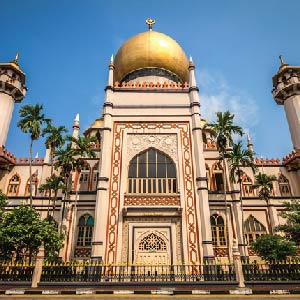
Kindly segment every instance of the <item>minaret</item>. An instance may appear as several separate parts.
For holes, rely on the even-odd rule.
[[[0,63],[0,147],[5,145],[10,124],[15,102],[21,102],[25,96],[27,89],[25,85],[25,75],[20,68],[18,62],[18,58],[19,54],[17,52],[15,59],[8,63]]]
[[[254,154],[253,145],[250,135],[251,134],[247,134],[247,147],[249,151],[253,154]]]
[[[73,126],[72,127],[73,129],[72,136],[77,139],[79,136],[80,125],[79,120],[79,114],[77,114],[74,120]]]
[[[277,104],[284,105],[285,110],[294,149],[300,149],[300,66],[291,66],[287,64],[283,61],[282,55],[280,55],[281,65],[277,73],[272,77],[273,83],[273,96]]]

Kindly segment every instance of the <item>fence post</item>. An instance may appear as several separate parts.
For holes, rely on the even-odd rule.
[[[233,260],[235,269],[236,279],[238,283],[238,287],[241,288],[245,288],[245,282],[244,277],[241,260],[240,257],[240,253],[238,247],[237,242],[234,238],[232,249],[233,255]]]
[[[38,284],[40,281],[42,273],[42,270],[44,258],[44,244],[42,244],[39,248],[38,254],[37,254],[35,266],[32,278],[32,283],[31,287],[34,288],[35,288],[39,285]]]

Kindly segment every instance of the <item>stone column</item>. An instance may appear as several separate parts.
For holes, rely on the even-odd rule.
[[[32,278],[32,283],[31,287],[34,288],[36,288],[41,279],[43,263],[44,261],[44,245],[42,244],[39,249],[37,256],[34,270]]]

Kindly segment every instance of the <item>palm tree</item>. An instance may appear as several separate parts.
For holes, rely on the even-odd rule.
[[[76,221],[77,210],[78,190],[81,170],[84,164],[84,158],[89,157],[89,158],[93,158],[97,157],[91,146],[92,144],[96,142],[96,138],[95,137],[85,136],[79,136],[78,138],[72,137],[74,136],[70,136],[66,138],[71,142],[76,160],[75,169],[78,175],[78,178],[76,184],[75,198],[74,213],[74,217],[71,230],[72,234],[72,236],[74,236]],[[71,246],[71,254],[73,251],[73,243]]]
[[[55,157],[56,161],[54,165],[56,169],[61,168],[61,175],[63,176],[65,184],[65,200],[69,198],[71,186],[70,188],[71,171],[77,171],[79,174],[84,163],[84,157],[90,157],[95,158],[95,153],[92,149],[91,144],[96,141],[95,137],[90,137],[80,136],[77,138],[70,136],[65,137],[71,143],[68,143],[65,149],[58,149],[55,153]],[[62,211],[62,219],[64,215],[65,206],[65,202],[64,200]],[[75,209],[76,211],[77,197],[78,191],[76,188],[76,194]],[[62,223],[60,229],[62,231]],[[78,186],[78,182],[76,185]]]
[[[219,160],[223,160],[223,167],[224,173],[223,171],[224,190],[225,206],[226,228],[226,234],[228,249],[228,255],[230,255],[229,231],[229,221],[227,209],[227,197],[226,192],[227,188],[226,181],[226,154],[229,145],[232,145],[233,141],[233,134],[237,134],[242,136],[243,132],[241,127],[233,124],[234,114],[232,114],[228,111],[223,112],[225,113],[219,112],[216,113],[218,119],[214,123],[210,123],[205,126],[210,127],[216,134],[216,140],[217,148],[220,154]]]
[[[272,194],[273,190],[273,181],[277,180],[276,176],[272,175],[267,175],[263,173],[259,172],[260,173],[255,176],[255,182],[253,186],[253,189],[257,189],[258,191],[258,197],[261,199],[266,201],[268,210],[268,216],[271,223],[271,213],[270,209],[269,200]],[[270,224],[271,234],[273,234],[273,229],[274,224]]]
[[[237,144],[233,144],[232,150],[227,155],[229,162],[229,173],[230,181],[234,183],[238,182],[240,191],[240,198],[242,217],[242,234],[244,247],[245,247],[245,241],[244,218],[243,203],[242,190],[242,178],[243,172],[241,168],[250,167],[255,175],[256,169],[256,165],[254,161],[254,157],[253,152],[247,149],[242,149],[242,143],[240,140]],[[245,248],[244,249],[244,254],[246,253]]]
[[[42,111],[44,106],[37,104],[35,105],[26,105],[20,108],[19,113],[20,119],[17,125],[24,133],[29,133],[31,142],[30,143],[30,157],[29,164],[30,182],[30,186],[29,190],[30,194],[30,204],[32,207],[32,150],[33,142],[39,138],[41,134],[42,129],[45,124],[49,124],[51,120],[46,118]]]
[[[54,157],[54,152],[57,148],[61,148],[64,144],[65,140],[63,136],[63,133],[67,133],[67,130],[65,126],[61,126],[57,127],[50,123],[42,132],[42,136],[47,136],[45,142],[47,149],[48,147],[50,148],[51,166],[51,176],[53,175]]]
[[[59,190],[64,190],[65,186],[63,183],[64,183],[63,178],[62,176],[56,176],[54,173],[53,175],[47,178],[46,179],[46,183],[40,185],[39,190],[41,192],[49,191],[49,200],[48,207],[47,218],[49,218],[50,214],[49,212],[50,202],[52,199],[52,217],[53,217],[56,204],[57,196]],[[53,199],[52,196],[52,191],[53,193]]]

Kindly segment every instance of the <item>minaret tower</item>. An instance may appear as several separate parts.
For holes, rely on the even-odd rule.
[[[291,66],[285,63],[283,59],[282,55],[280,55],[281,65],[277,73],[272,77],[273,83],[273,96],[277,104],[284,105],[285,110],[290,132],[293,145],[294,149],[300,149],[300,66]]]
[[[13,111],[15,102],[21,102],[25,96],[27,89],[25,85],[25,75],[21,69],[18,63],[18,54],[17,52],[15,59],[8,63],[0,63],[0,147],[5,145]]]

